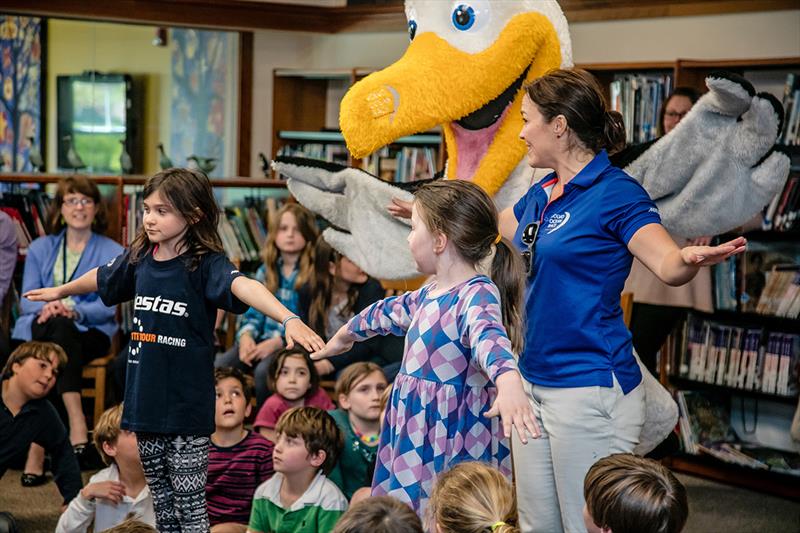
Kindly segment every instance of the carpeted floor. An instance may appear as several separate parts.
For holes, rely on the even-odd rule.
[[[800,533],[800,503],[786,500],[724,485],[689,476],[679,475],[689,494],[690,514],[685,533]],[[23,533],[49,533],[53,531],[57,522],[61,500],[54,483],[35,488],[22,488],[19,483],[20,472],[9,470],[0,482],[0,509],[12,512],[18,520]],[[84,472],[84,480],[89,478]]]

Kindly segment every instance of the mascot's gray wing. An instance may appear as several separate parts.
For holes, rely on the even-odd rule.
[[[784,112],[780,104],[772,95],[762,93],[756,94],[751,84],[743,78],[729,73],[714,73],[705,80],[710,91],[701,98],[674,130],[655,143],[625,169],[643,185],[658,206],[664,226],[674,235],[689,237],[720,234],[734,229],[753,217],[779,193],[788,176],[790,163],[788,155],[773,149],[780,130]]]
[[[381,279],[404,279],[419,276],[406,241],[409,230],[409,222],[393,217],[386,208],[394,197],[410,201],[413,197],[410,192],[389,184],[360,169],[314,160],[279,156],[272,164],[273,169],[288,178],[288,189],[301,204],[329,221],[332,226],[323,232],[323,237],[335,249],[346,256],[362,268],[368,275]]]

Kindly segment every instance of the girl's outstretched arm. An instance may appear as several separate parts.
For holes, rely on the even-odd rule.
[[[311,358],[315,360],[323,359],[341,354],[351,349],[354,343],[358,339],[350,333],[346,323],[335,334],[322,349],[311,354]]]
[[[238,299],[276,321],[280,322],[284,325],[287,348],[292,348],[295,342],[299,342],[308,352],[314,352],[323,348],[325,343],[313,330],[306,325],[293,313],[287,308],[261,283],[245,276],[239,276],[231,283],[231,291]]]
[[[54,301],[68,296],[95,292],[98,290],[97,273],[98,269],[94,268],[78,278],[63,285],[55,287],[49,287],[34,289],[23,294],[23,297],[27,298],[32,301]]]

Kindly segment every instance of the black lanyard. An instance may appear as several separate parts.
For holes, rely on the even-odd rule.
[[[76,272],[86,248],[84,248],[80,255],[73,271],[69,278],[67,278],[67,236],[65,232],[62,244],[62,285],[72,280]],[[87,244],[88,247],[88,241]]]

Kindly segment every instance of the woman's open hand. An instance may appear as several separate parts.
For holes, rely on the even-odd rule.
[[[389,213],[398,218],[410,219],[412,214],[412,202],[408,201],[401,200],[397,198],[392,198],[392,203],[386,207]]]
[[[727,259],[727,258],[745,251],[747,242],[744,237],[737,237],[737,238],[715,246],[688,246],[681,249],[681,257],[685,264],[698,267],[715,265]]]

